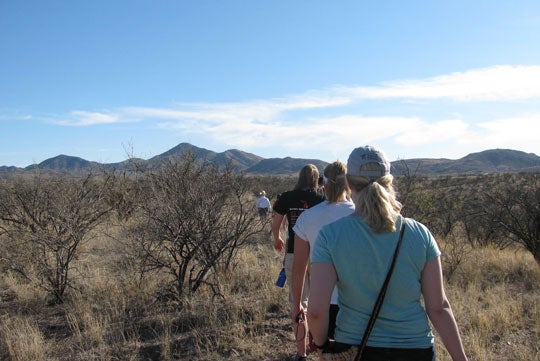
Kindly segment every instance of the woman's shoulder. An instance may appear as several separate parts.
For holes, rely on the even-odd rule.
[[[415,240],[415,242],[419,242],[427,246],[431,245],[436,243],[435,239],[430,231],[427,226],[420,222],[410,218],[406,218],[405,220],[407,228],[406,227],[405,237],[409,239]]]
[[[353,224],[355,224],[361,222],[361,217],[356,216],[352,213],[347,215],[346,215],[332,222],[327,224],[322,227],[330,231],[343,230]]]
[[[403,217],[403,219],[407,227],[415,231],[418,231],[424,233],[428,232],[429,234],[429,229],[422,223],[412,218]]]
[[[348,208],[355,209],[355,204],[351,201],[346,201],[342,202],[336,203],[338,207],[343,208]]]

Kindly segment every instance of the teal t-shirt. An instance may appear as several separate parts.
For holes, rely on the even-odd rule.
[[[371,314],[373,306],[386,276],[398,240],[401,223],[405,218],[399,216],[396,232],[377,234],[372,233],[362,217],[351,215],[323,227],[317,237],[311,258],[311,263],[332,263],[337,273],[337,281],[339,310],[335,335],[336,341],[351,344],[359,344]],[[440,251],[434,237],[424,225],[411,219],[406,219],[406,227],[398,259],[380,312],[368,341],[368,345],[376,347],[401,348],[419,348],[433,346],[433,335],[428,322],[427,315],[421,303],[421,273],[426,262],[439,256]]]

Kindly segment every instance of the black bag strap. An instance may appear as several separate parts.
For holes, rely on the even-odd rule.
[[[405,228],[405,218],[401,216],[401,227],[399,237],[393,257],[391,264],[384,282],[380,291],[372,312],[370,319],[368,323],[365,331],[360,345],[354,361],[359,361],[365,348],[370,334],[372,330],[379,312],[382,306],[388,285],[396,263],[402,241]]]

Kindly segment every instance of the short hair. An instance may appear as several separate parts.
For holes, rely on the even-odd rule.
[[[319,172],[316,166],[312,164],[307,164],[300,170],[298,180],[294,188],[295,190],[299,189],[303,189],[316,190],[318,185]]]

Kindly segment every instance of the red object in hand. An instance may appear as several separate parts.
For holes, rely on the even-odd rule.
[[[311,332],[308,331],[308,337],[309,339],[308,346],[311,352],[315,352],[317,351],[317,347],[315,345],[313,341],[313,338]]]

